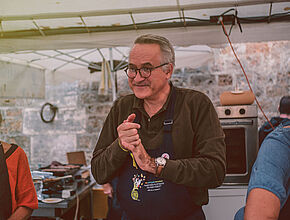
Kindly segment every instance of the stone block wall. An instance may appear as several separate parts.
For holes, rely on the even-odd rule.
[[[54,161],[66,163],[66,152],[84,150],[89,163],[95,145],[105,119],[112,105],[112,95],[98,95],[99,81],[86,82],[76,81],[72,83],[63,82],[57,85],[47,83],[45,99],[6,99],[0,98],[0,113],[2,117],[0,124],[0,140],[20,145],[26,152],[32,169],[47,165]],[[269,118],[278,115],[277,109],[281,96],[289,94],[290,80],[290,41],[277,42],[253,43],[233,45],[247,74],[253,90],[264,111]],[[177,86],[198,90],[207,94],[216,106],[220,105],[219,97],[222,92],[234,90],[237,85],[240,90],[248,90],[248,86],[242,71],[229,46],[225,44],[223,48],[212,48],[214,55],[212,60],[196,69],[185,68],[176,69],[171,81]],[[44,123],[40,117],[40,109],[47,102],[59,107],[53,123]],[[125,74],[119,72],[118,79],[118,97],[130,93]],[[265,121],[260,110],[259,112],[259,126]]]
[[[48,165],[53,161],[58,161],[62,163],[67,163],[66,152],[77,151],[85,151],[88,163],[90,161],[92,150],[95,145],[104,120],[110,109],[112,104],[112,100],[111,96],[98,96],[98,82],[94,82],[86,83],[77,81],[73,83],[62,83],[58,85],[46,85],[46,96],[45,100],[39,99],[0,99],[0,113],[2,117],[2,121],[0,124],[0,139],[9,143],[15,143],[21,146],[27,154],[32,169],[34,169]],[[58,107],[53,123],[44,123],[40,116],[41,107],[48,102]]]

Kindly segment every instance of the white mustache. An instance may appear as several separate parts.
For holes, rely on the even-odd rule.
[[[132,83],[133,86],[149,86],[150,85],[150,81],[149,83],[146,79],[143,80],[138,82],[134,81]]]
[[[149,86],[149,84],[147,83],[133,83],[133,86]]]

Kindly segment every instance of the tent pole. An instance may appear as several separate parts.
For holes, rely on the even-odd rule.
[[[110,66],[111,70],[110,72],[111,76],[110,79],[111,77],[112,91],[113,101],[117,100],[116,99],[116,93],[115,80],[115,76],[114,78],[115,74],[114,68],[113,57],[112,48],[109,48],[110,60]]]

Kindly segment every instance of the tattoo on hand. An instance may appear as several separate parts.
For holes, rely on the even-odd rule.
[[[138,156],[139,160],[145,162],[144,159],[146,158],[141,154],[139,155]]]

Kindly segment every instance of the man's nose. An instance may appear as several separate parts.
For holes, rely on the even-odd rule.
[[[141,76],[140,72],[138,70],[134,79],[134,81],[139,82],[144,80],[145,78]]]

